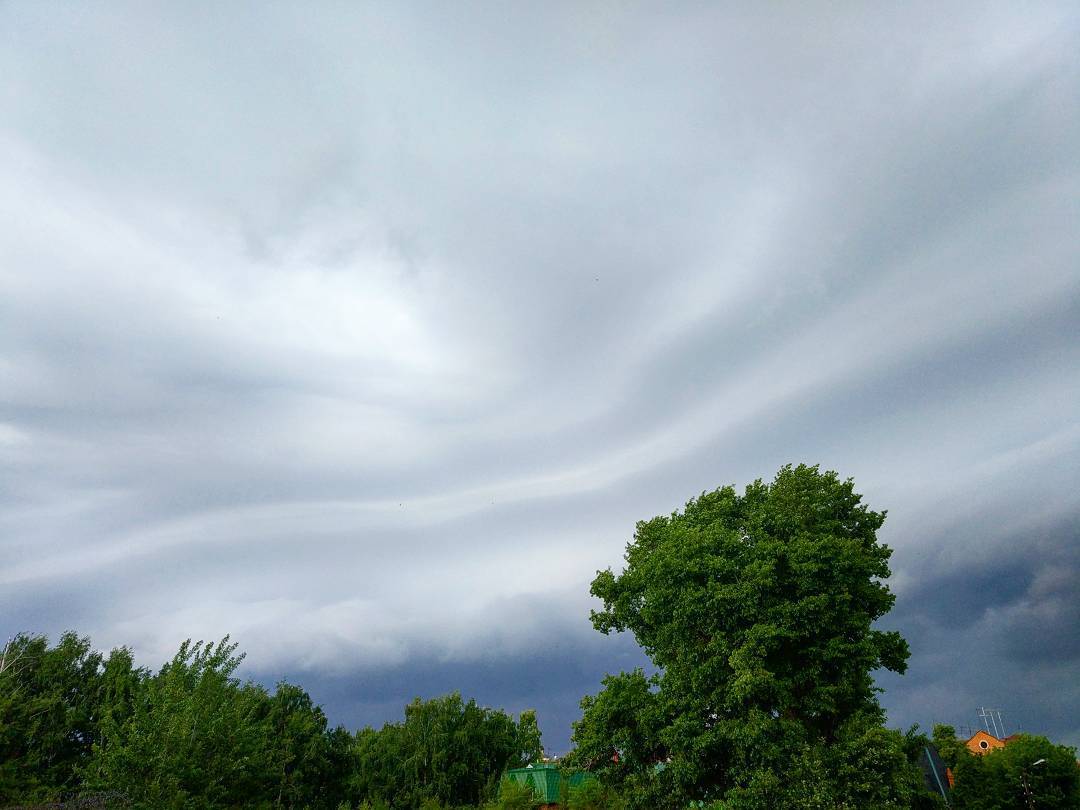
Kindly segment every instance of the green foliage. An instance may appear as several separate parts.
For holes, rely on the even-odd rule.
[[[936,746],[930,737],[920,731],[916,723],[902,737],[904,753],[908,762],[914,767],[919,769],[920,778],[915,779],[914,794],[911,800],[911,810],[943,810],[946,806],[939,789],[935,787],[929,787],[923,777],[920,762],[929,749]],[[947,778],[944,773],[939,773],[942,786],[948,789]]]
[[[636,779],[630,803],[640,806],[684,806],[688,800],[723,800],[732,807],[777,807],[787,801],[793,762],[808,790],[813,784],[825,807],[876,801],[880,807],[902,806],[914,776],[899,741],[884,731],[871,674],[876,668],[904,671],[909,648],[899,634],[873,629],[873,623],[890,609],[895,599],[885,584],[891,551],[875,539],[885,515],[866,508],[850,482],[803,465],[781,469],[772,483],[754,482],[740,496],[729,486],[690,500],[683,512],[638,523],[622,574],[600,571],[591,586],[604,608],[591,614],[594,626],[603,633],[631,631],[659,670],[650,681],[641,672],[607,680],[601,694],[583,702],[584,715],[573,735],[581,756],[624,783]],[[602,750],[604,736],[626,748],[627,765],[609,766]],[[844,750],[857,757],[864,770],[857,777],[834,752]],[[886,746],[872,755],[860,753],[860,743]],[[666,753],[671,763],[659,772],[650,765]]]
[[[232,676],[242,657],[234,656],[235,646],[226,639],[215,645],[185,642],[171,662],[147,682],[136,699],[133,714],[122,723],[111,719],[103,723],[103,738],[87,771],[87,783],[95,787],[118,789],[128,794],[139,806],[176,807],[210,807],[239,803],[270,775],[261,720],[265,717],[268,701],[265,691],[252,685],[241,686]]]
[[[506,767],[510,768],[521,767],[541,759],[544,754],[541,735],[535,710],[523,710],[519,716],[516,732],[516,746]]]
[[[566,804],[567,810],[625,810],[626,802],[614,787],[604,785],[596,780],[589,780],[569,789]]]
[[[466,702],[457,693],[424,702],[418,699],[406,706],[404,723],[385,725],[381,730],[363,729],[355,738],[356,761],[350,787],[353,795],[363,799],[384,801],[396,808],[417,808],[428,798],[452,805],[475,805],[495,792],[499,776],[507,769],[521,766],[541,755],[539,730],[534,712],[523,712],[517,724],[505,712],[478,707],[473,700]]]
[[[324,714],[301,688],[282,682],[272,696],[256,684],[242,683],[232,676],[243,658],[226,638],[216,644],[184,642],[177,654],[156,676],[133,680],[124,678],[121,666],[111,679],[108,665],[105,677],[112,695],[102,714],[100,738],[83,772],[88,788],[118,790],[126,794],[137,807],[333,807],[340,801],[351,738],[343,730],[328,731]]]
[[[791,757],[786,768],[754,768],[742,783],[729,790],[718,806],[730,810],[746,810],[769,807],[796,807],[812,810],[871,808],[878,810],[899,810],[914,807],[922,792],[921,776],[908,759],[904,734],[883,728],[875,717],[855,719],[842,727],[832,745],[810,744],[789,752]]]
[[[346,774],[348,752],[351,746],[351,738],[343,729],[327,730],[327,722],[323,712],[300,687],[283,682],[278,684],[275,693],[269,700],[266,728],[270,771],[277,786],[275,806],[296,807],[329,806],[341,792],[332,788],[341,784]]]
[[[542,756],[536,712],[524,711],[516,722],[504,712],[481,708],[456,694],[407,706],[405,722],[352,735],[341,728],[330,729],[322,709],[298,686],[280,682],[273,693],[234,676],[243,658],[227,637],[216,644],[188,641],[156,675],[135,667],[129,649],[114,650],[107,659],[91,649],[89,641],[68,633],[51,649],[45,637],[18,635],[0,656],[0,806],[55,801],[103,791],[127,796],[133,808],[350,808],[350,798],[371,809],[472,806],[495,795],[500,774]]]
[[[921,774],[907,756],[907,742],[902,732],[882,727],[879,715],[856,717],[843,727],[835,744],[826,749],[830,780],[835,787],[836,807],[895,809],[910,808],[914,799],[923,790]]]
[[[669,751],[661,736],[669,720],[656,688],[660,679],[647,677],[641,669],[608,676],[603,680],[603,689],[595,696],[586,696],[581,702],[583,717],[573,724],[574,749],[564,760],[565,765],[586,770],[598,776],[602,782],[630,798],[630,806],[645,808],[679,806],[679,792],[673,785],[672,772],[654,767],[668,758]]]
[[[666,758],[668,752],[660,737],[665,720],[659,697],[655,690],[658,679],[648,678],[640,668],[630,672],[607,676],[603,681],[603,689],[595,696],[587,696],[581,701],[582,719],[574,723],[575,749],[567,763],[603,775],[607,781],[620,783],[633,774],[650,768],[653,764]]]
[[[529,785],[519,783],[509,778],[503,778],[499,785],[497,798],[483,806],[488,810],[532,810],[539,807],[540,802],[534,789]]]
[[[99,736],[102,706],[112,715],[123,715],[130,705],[126,702],[132,683],[139,680],[126,650],[115,651],[106,663],[100,654],[91,650],[89,640],[67,632],[52,649],[44,636],[17,635],[4,649],[0,674],[0,804],[57,800],[82,788],[77,769],[88,758],[93,744]]]
[[[958,761],[962,755],[969,753],[961,740],[957,736],[953,725],[935,724],[932,733],[932,741],[946,766],[952,769],[956,768]]]
[[[954,770],[955,786],[951,797],[956,809],[1003,810],[1028,806],[1027,790],[1035,807],[1048,810],[1080,807],[1080,770],[1077,766],[1076,749],[1055,745],[1044,737],[1023,735],[1006,745],[983,756],[965,752],[959,756]]]

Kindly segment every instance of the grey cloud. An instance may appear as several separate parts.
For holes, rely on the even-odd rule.
[[[571,724],[580,718],[579,703],[584,694],[598,691],[602,679],[609,671],[648,667],[648,662],[627,638],[602,638],[583,644],[561,638],[558,628],[554,626],[534,640],[534,651],[527,656],[486,659],[480,662],[447,662],[419,657],[405,666],[359,671],[336,677],[310,671],[250,673],[269,685],[281,679],[300,681],[326,708],[331,717],[354,728],[402,719],[402,707],[416,696],[425,699],[456,690],[480,703],[514,713],[527,709],[536,709],[546,750],[553,753],[566,753],[570,744]]]
[[[981,703],[1010,701],[1029,726],[1080,743],[1065,717],[1076,711],[1075,556],[1080,471],[1077,204],[1080,188],[1080,19],[1069,5],[886,9],[806,10],[688,5],[662,13],[635,6],[462,7],[235,6],[194,11],[138,3],[74,10],[47,3],[7,3],[0,16],[0,631],[80,629],[104,646],[128,642],[153,666],[187,636],[234,634],[249,650],[254,675],[282,672],[314,684],[344,721],[378,722],[402,699],[459,688],[507,706],[543,705],[556,741],[603,671],[634,664],[626,640],[603,639],[588,628],[588,584],[597,568],[617,564],[636,520],[672,510],[700,490],[771,475],[783,462],[807,460],[852,475],[872,506],[887,509],[898,605],[889,621],[913,640],[910,674],[882,681],[896,722],[960,719]],[[991,606],[960,610],[993,588]]]
[[[1076,698],[1075,673],[1080,664],[1080,640],[1076,611],[1080,566],[1077,519],[1080,512],[1075,509],[1066,515],[1042,522],[1031,516],[1023,528],[1007,535],[997,554],[989,560],[974,559],[938,573],[926,569],[919,583],[901,595],[886,625],[906,633],[913,650],[909,673],[902,678],[886,675],[880,679],[887,690],[884,697],[893,720],[908,724],[917,722],[927,729],[933,721],[977,727],[976,707],[989,706],[1005,710],[1011,732],[1021,728],[1065,740],[1074,740],[1077,732],[1070,708]],[[941,546],[955,541],[951,529],[934,538]]]

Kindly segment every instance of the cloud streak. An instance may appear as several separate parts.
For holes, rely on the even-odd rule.
[[[382,722],[410,697],[460,687],[508,708],[538,704],[551,748],[562,750],[579,699],[604,673],[641,661],[625,640],[601,638],[588,627],[588,583],[596,569],[617,564],[636,520],[671,511],[700,490],[770,475],[784,462],[808,460],[853,476],[873,508],[888,508],[898,606],[890,622],[913,641],[910,675],[883,681],[894,722],[971,721],[976,705],[998,703],[1027,727],[1077,745],[1077,619],[1080,354],[1080,247],[1075,236],[1080,190],[1080,18],[1067,4],[941,12],[931,5],[828,13],[687,5],[663,14],[641,7],[361,7],[177,9],[140,3],[74,11],[49,3],[11,3],[0,9],[0,395],[0,631],[80,629],[102,646],[127,642],[154,666],[185,637],[235,635],[259,677],[296,676],[345,723]]]

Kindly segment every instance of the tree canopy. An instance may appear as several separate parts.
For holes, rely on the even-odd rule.
[[[1080,776],[1075,749],[1053,744],[1043,736],[1020,735],[1006,746],[981,755],[973,754],[962,748],[955,761],[955,787],[952,794],[953,806],[958,809],[1001,810],[1031,806],[1047,810],[1061,810],[1080,807]]]
[[[88,639],[67,632],[51,649],[43,636],[18,635],[5,646],[0,674],[0,806],[19,801],[45,801],[59,792],[74,790],[80,785],[76,769],[88,756],[99,735],[98,710],[116,677],[103,677],[104,660],[101,654],[92,650]],[[114,676],[124,656],[122,651],[110,658],[108,673]]]
[[[480,707],[455,693],[428,701],[415,700],[406,707],[404,722],[352,733],[328,726],[324,712],[301,687],[281,681],[273,691],[234,675],[243,658],[227,637],[216,643],[186,642],[157,673],[135,667],[130,650],[119,648],[106,657],[92,649],[89,640],[68,632],[51,648],[44,636],[20,635],[7,645],[0,671],[0,806],[51,802],[89,796],[108,796],[131,808],[304,808],[334,810],[342,806],[410,808],[475,805],[495,795],[503,771],[541,757],[541,737],[534,711],[525,711],[515,720],[502,711]]]
[[[640,522],[626,550],[623,572],[599,571],[590,591],[604,603],[591,617],[601,633],[631,631],[656,667],[655,674],[634,673],[607,680],[601,694],[583,701],[584,718],[575,727],[574,740],[584,754],[615,778],[645,780],[654,786],[645,803],[671,807],[690,800],[725,800],[733,807],[781,806],[794,780],[815,780],[826,771],[835,794],[825,800],[867,807],[859,797],[870,790],[878,807],[900,806],[907,799],[913,777],[902,758],[902,739],[887,739],[871,673],[880,667],[903,673],[909,649],[898,633],[876,629],[873,624],[891,608],[895,599],[887,587],[889,548],[876,539],[886,514],[865,507],[852,482],[810,466],[783,467],[772,482],[754,481],[740,495],[730,485],[689,500],[683,511]],[[846,775],[845,757],[856,753],[869,734],[883,752],[879,758],[861,758],[861,773]],[[604,738],[609,741],[608,752],[597,750]]]
[[[517,722],[502,711],[479,707],[474,700],[464,701],[457,692],[429,701],[415,700],[405,708],[405,722],[386,724],[381,730],[365,729],[357,734],[355,768],[350,787],[353,794],[367,800],[384,802],[394,807],[413,808],[430,799],[448,805],[474,805],[495,795],[501,775],[509,768],[519,767],[539,759],[542,753],[539,729],[534,711],[522,712]]]

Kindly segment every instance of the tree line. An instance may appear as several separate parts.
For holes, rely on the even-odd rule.
[[[886,515],[864,506],[851,481],[812,466],[783,467],[771,482],[756,481],[739,493],[727,486],[691,499],[682,511],[638,523],[621,572],[599,571],[590,589],[601,605],[590,617],[599,632],[632,632],[655,668],[609,675],[598,694],[584,697],[564,767],[595,775],[560,798],[569,810],[680,810],[689,806],[733,810],[776,808],[933,808],[944,804],[926,785],[916,763],[931,741],[914,728],[905,733],[887,728],[871,673],[880,668],[903,672],[910,651],[901,635],[874,627],[895,601],[888,587],[890,549],[876,539]],[[515,718],[454,694],[406,705],[403,721],[353,732],[329,725],[323,711],[300,686],[282,682],[273,691],[235,676],[243,657],[227,637],[216,644],[186,642],[157,673],[135,665],[128,648],[96,653],[87,639],[68,632],[51,648],[43,636],[16,636],[0,659],[0,807],[98,796],[133,808],[360,808],[534,807],[532,789],[501,779],[507,770],[539,760],[543,750],[535,712]],[[1017,777],[1027,793],[1042,791],[1038,807],[1080,807],[1080,789],[1073,750],[1025,740],[977,761],[954,749],[943,732],[936,742],[955,773],[954,807],[1013,807]],[[1041,770],[1033,775],[1011,760],[1029,749],[1043,752]],[[985,797],[998,784],[1006,803],[987,805]]]
[[[456,693],[424,702],[417,699],[406,707],[404,721],[351,734],[342,727],[330,727],[322,710],[301,687],[283,681],[272,691],[233,675],[243,658],[227,638],[215,644],[185,642],[173,658],[156,673],[135,666],[129,649],[119,648],[106,657],[92,649],[89,640],[68,632],[51,648],[43,636],[19,635],[6,647],[0,681],[0,806],[40,803],[100,795],[116,797],[112,802],[140,808],[339,808],[368,804],[375,807],[475,806],[496,795],[498,778],[507,768],[521,766],[541,756],[539,729],[534,712],[523,712],[516,721],[502,711],[480,707]]]

